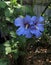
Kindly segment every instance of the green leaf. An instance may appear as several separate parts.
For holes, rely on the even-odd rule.
[[[27,40],[24,36],[21,36],[17,39],[19,39],[19,43],[18,43],[22,49],[25,49],[26,44],[26,40]]]
[[[24,36],[20,36],[19,39],[20,42],[22,43],[26,43],[26,38]]]
[[[16,37],[16,35],[14,31],[11,31],[10,33],[11,37],[17,38]]]
[[[11,52],[18,53],[18,49],[13,49],[15,50],[11,50],[13,51]]]
[[[5,47],[6,54],[11,53],[11,47]]]
[[[46,29],[43,31],[46,33],[49,31]]]
[[[7,40],[4,44],[4,46],[9,47],[10,46],[10,42],[8,41]]]
[[[5,48],[3,44],[2,45],[0,41],[0,55],[1,57],[4,56],[5,50]]]
[[[7,65],[7,62],[3,63],[4,62],[0,62],[0,65]]]
[[[12,58],[17,59],[19,55],[16,53],[14,53],[14,57]]]
[[[0,1],[0,8],[5,8],[7,5],[4,1]]]
[[[25,5],[27,6],[22,6],[21,8],[22,12],[21,10],[22,14],[24,14],[27,15],[25,14],[34,15],[34,13],[31,6],[29,6]]]
[[[5,15],[6,17],[10,17],[11,15],[11,13],[9,9],[6,9],[5,11]]]
[[[7,65],[8,62],[6,61],[3,60],[5,59],[0,59],[0,65]]]
[[[11,0],[11,2],[14,6],[15,5],[17,4],[17,0]]]
[[[5,48],[5,52],[6,54],[11,53],[12,49],[11,51],[11,46],[9,41],[6,41],[4,44]]]

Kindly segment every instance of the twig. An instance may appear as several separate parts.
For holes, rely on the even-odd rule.
[[[49,3],[45,8],[41,15],[42,17],[43,15],[44,14],[48,7],[49,5],[50,7],[51,2],[49,2]]]

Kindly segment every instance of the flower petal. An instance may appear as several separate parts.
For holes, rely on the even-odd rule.
[[[37,22],[43,22],[44,20],[44,19],[41,15],[38,20],[40,21]]]
[[[24,22],[27,23],[29,23],[31,20],[31,16],[27,15],[26,16],[24,19]]]
[[[27,23],[31,25],[34,23],[31,21],[31,16],[27,15],[26,16],[24,19],[24,23]]]
[[[24,35],[24,33],[25,29],[22,27],[20,27],[20,29],[19,27],[17,31],[16,29],[16,34],[20,36],[20,35]]]
[[[38,38],[43,34],[38,30],[37,29],[35,34],[36,38]]]
[[[43,34],[38,30],[31,30],[31,33],[35,35],[36,38],[38,38]]]
[[[38,17],[34,16],[30,19],[34,22],[35,22],[37,18]]]
[[[29,29],[27,29],[26,28],[25,33],[26,38],[31,38],[32,36],[32,35]]]
[[[38,24],[37,26],[39,31],[44,31],[44,25],[42,24]]]
[[[23,18],[19,17],[17,18],[16,18],[14,22],[15,26],[23,26]]]

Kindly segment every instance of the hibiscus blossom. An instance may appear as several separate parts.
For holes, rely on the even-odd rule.
[[[32,36],[31,32],[30,31],[31,28],[30,27],[33,22],[31,22],[31,16],[27,15],[25,15],[27,16],[23,18],[21,17],[16,18],[14,23],[16,27],[17,26],[18,26],[20,27],[16,30],[16,34],[20,36],[21,35],[23,35],[27,38],[31,38]]]
[[[23,18],[24,17],[19,17],[15,19],[15,23],[14,21],[15,26],[19,26],[20,27],[16,30],[16,34],[20,36],[21,35],[23,35],[27,38],[31,38],[34,34],[36,38],[39,38],[42,34],[42,33],[44,30],[44,23],[43,25],[44,18],[42,16],[38,17],[34,16],[31,18],[31,16],[27,15]]]

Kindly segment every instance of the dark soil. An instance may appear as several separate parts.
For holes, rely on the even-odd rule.
[[[26,65],[51,65],[51,45],[48,45],[48,44],[43,44],[42,46],[37,46],[36,49],[34,48],[35,46],[31,46],[31,47],[29,47],[29,49],[26,50],[28,51],[26,55]],[[43,46],[43,45],[45,45]],[[29,51],[28,50],[29,50]]]

